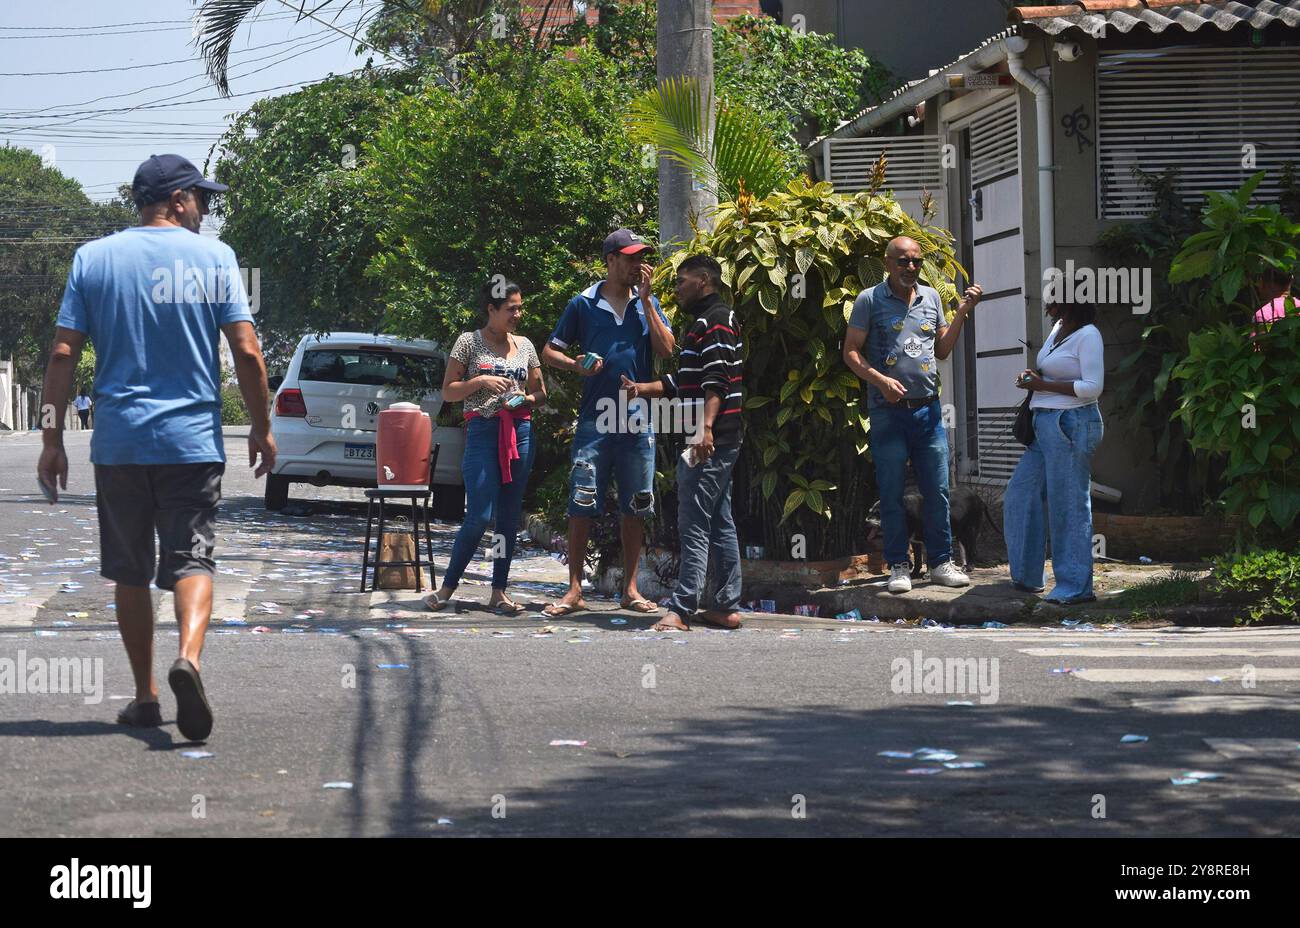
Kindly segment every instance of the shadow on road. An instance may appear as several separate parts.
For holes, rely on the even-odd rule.
[[[457,834],[556,835],[1009,835],[1287,835],[1300,827],[1299,757],[1271,758],[1248,766],[1212,754],[1201,739],[1263,737],[1294,728],[1295,716],[1280,696],[1278,708],[1218,715],[1158,715],[1083,698],[1066,707],[996,706],[961,709],[920,704],[867,712],[813,705],[790,709],[736,706],[716,718],[675,721],[648,716],[651,750],[594,741],[586,748],[550,748],[571,753],[575,772],[545,784],[506,789],[485,786],[481,802],[456,808],[404,793],[391,812],[391,835],[429,834],[438,814],[454,818]],[[942,764],[877,756],[883,750],[911,751],[923,747],[946,749],[987,767],[925,775],[905,772]],[[1176,788],[1168,778],[1208,764],[1230,779]],[[508,796],[507,817],[492,819],[488,792]],[[1121,745],[1118,738],[1133,730],[1151,735],[1148,744]],[[406,744],[411,756],[419,755],[419,726]],[[806,818],[794,817],[801,796]],[[1093,817],[1103,800],[1105,817]],[[421,721],[413,711],[407,725]]]

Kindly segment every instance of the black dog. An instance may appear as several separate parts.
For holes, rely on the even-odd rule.
[[[951,526],[954,548],[954,562],[963,568],[969,567],[977,559],[976,550],[981,519],[987,520],[994,530],[1000,532],[989,515],[986,503],[973,489],[963,486],[950,490],[949,501]],[[923,498],[919,492],[910,491],[904,494],[903,500],[912,552],[912,577],[920,577],[925,571],[923,532]],[[868,540],[875,540],[881,533],[879,501],[871,509],[868,516]]]

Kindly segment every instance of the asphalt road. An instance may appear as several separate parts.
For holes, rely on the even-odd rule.
[[[112,722],[132,686],[111,611],[111,590],[97,575],[97,539],[85,435],[72,433],[70,493],[54,508],[35,491],[36,435],[0,435],[0,682],[6,661],[60,658],[103,661],[103,693],[0,693],[0,835],[1243,835],[1294,835],[1300,819],[1300,634],[1287,630],[1067,629],[944,630],[795,618],[754,618],[743,631],[658,635],[646,631],[649,621],[606,604],[558,623],[533,615],[507,620],[471,608],[440,618],[418,611],[414,594],[356,594],[364,514],[354,490],[309,490],[305,516],[267,515],[239,457],[242,442],[230,437],[214,623],[204,655],[204,676],[217,724],[206,745],[184,744],[174,726],[174,703],[163,685],[164,728],[140,732]],[[515,573],[523,600],[548,600],[563,569],[543,552],[526,548]],[[908,692],[905,683],[926,683],[930,658],[955,659],[984,677],[944,679],[941,692]],[[158,672],[164,672],[176,648],[168,595],[159,593]],[[486,561],[476,562],[461,592],[471,599],[485,594]],[[1176,786],[1171,780],[1193,770],[1222,776]],[[440,526],[437,543],[444,563],[454,526]],[[941,748],[957,758],[886,755]]]

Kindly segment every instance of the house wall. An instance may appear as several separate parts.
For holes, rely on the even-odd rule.
[[[835,32],[841,46],[861,48],[872,60],[886,64],[900,82],[926,77],[931,69],[961,57],[986,38],[1006,28],[1006,7],[1001,0],[907,0],[906,4],[893,0],[837,0],[834,4],[838,26],[824,30]],[[797,2],[817,7],[820,16],[831,3],[815,3],[808,0],[783,0],[787,14]]]
[[[1052,93],[1054,187],[1056,266],[1072,259],[1077,266],[1095,267],[1107,263],[1094,246],[1100,234],[1115,223],[1098,219],[1096,170],[1095,47],[1089,42],[1085,56],[1073,62],[1063,62],[1052,55],[1050,42],[1034,41],[1024,55],[1025,66],[1050,82]],[[1051,329],[1042,305],[1039,208],[1040,184],[1036,98],[1025,87],[1015,85],[1020,117],[1023,258],[1024,262],[1026,332],[1032,348],[1030,364]],[[1103,392],[1101,406],[1108,430],[1094,458],[1093,480],[1121,490],[1123,512],[1143,511],[1158,503],[1158,474],[1152,460],[1151,438],[1109,414],[1115,394]],[[1132,348],[1145,323],[1127,307],[1099,307],[1097,323],[1105,339],[1107,368],[1110,372]],[[925,132],[945,133],[949,124],[986,105],[998,96],[996,90],[943,94],[928,102]],[[954,176],[947,185],[948,214],[956,227],[961,213],[960,192]],[[1061,119],[1069,114],[1080,127],[1082,115],[1089,119],[1083,143],[1076,135],[1067,136]],[[955,143],[956,134],[944,136]]]
[[[1102,267],[1113,262],[1094,247],[1101,234],[1118,223],[1099,218],[1097,178],[1096,44],[1090,38],[1079,41],[1085,53],[1074,62],[1066,62],[1050,52],[1050,43],[1043,39],[1035,42],[1040,59],[1050,54],[1053,103],[1053,137],[1055,172],[1056,265],[1062,268],[1072,259],[1077,267]],[[1097,324],[1104,338],[1108,382],[1100,401],[1107,432],[1094,457],[1093,480],[1123,491],[1122,510],[1127,513],[1147,511],[1159,504],[1159,463],[1154,460],[1154,446],[1149,432],[1131,426],[1114,415],[1117,383],[1111,376],[1118,363],[1136,347],[1147,318],[1133,313],[1131,306],[1098,305]],[[1077,128],[1085,124],[1088,128],[1066,135],[1070,121]]]

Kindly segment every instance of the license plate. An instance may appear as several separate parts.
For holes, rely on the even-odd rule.
[[[355,444],[347,443],[345,446],[345,459],[354,459],[375,460],[375,446],[372,444]]]

